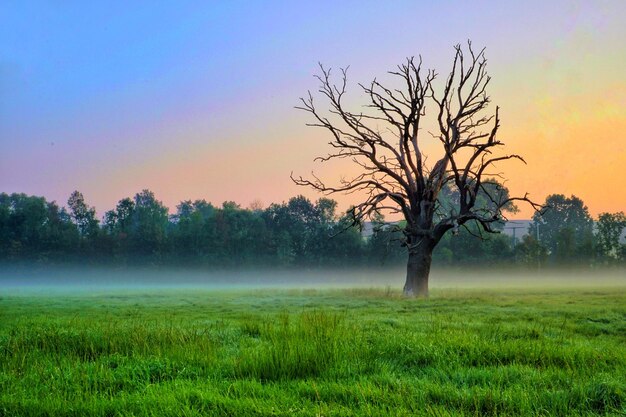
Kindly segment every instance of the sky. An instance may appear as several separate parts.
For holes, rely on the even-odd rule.
[[[425,66],[445,76],[450,69],[454,45],[470,39],[475,47],[486,47],[492,102],[500,106],[501,136],[509,152],[523,155],[528,165],[513,162],[500,166],[512,194],[528,194],[539,203],[552,193],[580,196],[593,215],[626,210],[626,79],[626,1],[373,2],[367,1],[124,2],[32,1],[0,2],[0,191],[40,195],[64,205],[71,192],[79,189],[100,214],[147,187],[173,211],[181,200],[202,198],[217,205],[229,200],[247,206],[255,200],[267,205],[301,193],[315,200],[320,195],[291,183],[290,173],[307,176],[311,171],[332,182],[355,170],[347,165],[322,165],[312,160],[329,152],[326,132],[305,126],[311,117],[295,108],[299,98],[319,86],[314,78],[320,62],[332,68],[349,66],[349,102],[357,110],[364,102],[356,83],[367,83],[375,77],[386,81],[386,73],[408,57],[421,55]],[[523,205],[512,218],[531,218],[532,209]],[[355,197],[335,196],[345,210]]]

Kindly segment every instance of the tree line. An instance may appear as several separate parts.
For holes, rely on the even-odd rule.
[[[71,194],[65,207],[41,197],[17,193],[0,193],[0,263],[64,264],[74,262],[113,265],[160,265],[221,267],[266,266],[299,267],[400,265],[406,262],[406,250],[401,245],[404,222],[387,222],[379,212],[372,216],[368,237],[362,233],[363,224],[353,224],[348,216],[337,212],[337,202],[323,197],[314,202],[300,195],[282,203],[244,208],[232,201],[216,206],[204,200],[181,201],[172,215],[150,190],[143,190],[133,197],[120,200],[114,209],[107,211],[100,221],[95,208],[87,204],[82,193],[76,191]],[[546,211],[534,215],[527,234],[518,243],[504,233],[482,236],[477,224],[469,223],[447,233],[434,251],[433,262],[439,265],[514,265],[531,267],[557,265],[597,266],[606,265],[624,265],[626,261],[626,245],[620,242],[620,236],[626,226],[624,213],[602,213],[594,223],[582,199],[555,194],[545,200]],[[493,227],[502,231],[505,223],[499,222]],[[450,194],[442,193],[443,198],[455,198]]]

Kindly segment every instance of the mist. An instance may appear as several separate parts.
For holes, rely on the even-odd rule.
[[[378,288],[400,291],[405,280],[405,269],[399,266],[384,268],[328,268],[292,269],[252,268],[209,270],[182,268],[162,268],[152,267],[118,268],[74,266],[40,268],[34,267],[4,268],[0,270],[0,292],[13,295],[32,292],[51,293],[102,291],[115,291],[185,290],[197,289],[202,290],[309,289]],[[597,270],[566,268],[555,268],[535,271],[488,268],[456,268],[434,267],[430,277],[430,287],[435,290],[473,289],[478,290],[512,290],[571,289],[575,288],[594,289],[614,288],[618,290],[626,289],[626,271],[622,268]]]

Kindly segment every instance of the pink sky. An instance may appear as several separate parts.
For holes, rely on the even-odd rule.
[[[508,152],[524,155],[529,165],[512,162],[502,167],[513,195],[527,192],[540,203],[551,193],[574,194],[583,199],[593,214],[626,210],[626,137],[626,84],[623,75],[626,64],[626,3],[618,2],[533,2],[521,4],[429,5],[409,4],[383,8],[367,4],[334,6],[328,15],[323,3],[309,6],[280,4],[169,9],[140,7],[103,12],[48,4],[31,11],[16,5],[0,13],[7,23],[0,34],[0,114],[0,191],[43,195],[64,204],[72,190],[79,189],[100,213],[114,207],[117,201],[148,187],[171,209],[183,199],[203,198],[216,204],[231,199],[245,206],[257,198],[266,204],[280,202],[300,193],[315,199],[320,195],[292,184],[289,172],[305,175],[313,170],[328,179],[337,179],[351,170],[345,166],[319,166],[312,158],[328,152],[326,132],[306,127],[307,115],[294,109],[299,97],[318,87],[313,76],[319,60],[332,67],[350,65],[352,86],[384,75],[407,56],[422,54],[425,65],[446,74],[453,54],[452,45],[471,37],[475,45],[486,46],[493,104],[501,106],[501,138],[508,146]],[[533,214],[527,206],[512,218],[524,219]],[[355,200],[336,195],[343,209]],[[362,104],[357,88],[352,88],[354,104]]]

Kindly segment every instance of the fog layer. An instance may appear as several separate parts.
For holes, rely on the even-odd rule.
[[[313,269],[304,270],[290,269],[201,270],[150,268],[118,269],[78,267],[70,268],[24,268],[0,269],[0,291],[4,293],[18,293],[28,291],[84,291],[110,289],[133,289],[166,288],[231,289],[255,289],[270,288],[299,289],[349,288],[353,287],[402,289],[405,273],[403,268],[396,267],[385,269]],[[626,289],[626,271],[622,269],[591,270],[558,269],[532,271],[484,269],[454,269],[436,268],[431,273],[430,282],[431,288],[463,289],[498,288],[576,288],[613,287]]]

